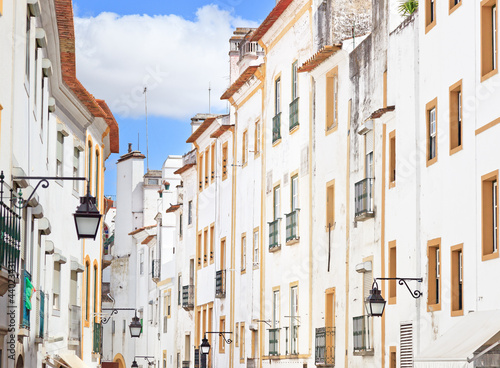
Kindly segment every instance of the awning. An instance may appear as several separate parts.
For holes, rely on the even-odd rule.
[[[473,312],[461,318],[453,327],[423,350],[421,354],[415,358],[415,368],[460,368],[473,367],[474,353],[478,351],[483,345],[490,345],[500,340],[500,310],[491,311]],[[488,348],[485,347],[482,351]]]
[[[66,354],[61,354],[59,355],[60,357],[69,367],[74,368],[89,368],[79,357],[74,354],[68,353],[64,353]]]

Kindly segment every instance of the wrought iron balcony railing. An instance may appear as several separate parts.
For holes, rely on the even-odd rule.
[[[97,354],[101,352],[101,324],[99,323],[94,322],[93,337],[93,353],[95,353]]]
[[[185,285],[187,286],[183,286],[182,295],[182,307],[187,310],[192,310],[194,307],[194,285]]]
[[[259,366],[259,359],[257,358],[247,358],[247,363],[246,368],[258,368]]]
[[[290,329],[290,354],[295,355],[299,354],[298,353],[298,330],[299,326],[297,325],[292,325]]]
[[[281,112],[280,112],[273,117],[273,136],[272,143],[274,143],[280,139],[281,139]]]
[[[271,356],[275,356],[279,355],[279,346],[280,332],[280,328],[271,328],[273,329],[269,329],[269,355]]]
[[[152,280],[156,282],[160,280],[161,263],[159,259],[155,260],[152,260],[152,265],[151,272]]]
[[[22,308],[23,313],[22,317],[21,328],[30,330],[30,312],[32,308],[28,309],[28,304],[32,302],[27,292],[27,289],[31,283],[32,279],[31,274],[27,271],[23,269],[22,288]]]
[[[371,328],[371,318],[365,315],[363,316],[353,317],[353,338],[354,354],[359,355],[368,355],[373,354],[373,348]]]
[[[81,337],[81,308],[82,307],[73,305],[69,307],[70,320],[69,323],[70,323],[69,328],[69,337],[68,335],[69,340],[76,341],[80,341]]]
[[[190,361],[182,361],[182,368],[190,368]]]
[[[291,213],[285,215],[286,217],[286,242],[289,242],[294,240],[299,239],[298,227],[299,213],[299,209],[295,209],[297,210],[291,212]]]
[[[15,197],[14,191],[10,191],[10,197],[8,198],[4,197],[4,190],[6,190],[4,183],[3,171],[0,177],[0,270],[4,269],[10,272],[14,272],[17,278],[19,274],[19,261],[21,241],[21,210],[16,208],[13,204],[13,201]],[[10,205],[7,203],[11,201]]]
[[[290,103],[289,108],[289,130],[291,130],[295,127],[299,125],[299,121],[298,116],[299,118],[298,112],[298,108],[299,104],[298,103],[299,99],[298,96],[295,100]]]
[[[226,294],[226,270],[220,270],[216,272],[216,289],[215,294],[216,298],[225,298]]]
[[[280,242],[280,217],[272,222],[269,223],[269,250],[272,251],[279,249],[281,245]]]
[[[361,220],[365,218],[374,217],[374,195],[373,197],[374,179],[372,178],[368,178],[355,183],[355,216],[357,220]]]
[[[315,347],[315,364],[323,366],[335,366],[335,327],[324,327],[322,328],[316,328]]]

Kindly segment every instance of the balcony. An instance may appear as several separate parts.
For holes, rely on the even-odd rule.
[[[298,330],[299,326],[297,325],[292,325],[290,331],[290,343],[291,341],[290,350],[290,354],[293,355],[297,355],[298,353]]]
[[[92,352],[95,354],[99,354],[101,351],[101,324],[99,323],[94,322],[93,337],[93,348]]]
[[[186,310],[190,310],[194,309],[194,285],[185,285],[187,286],[183,286],[182,293],[182,307]]]
[[[316,329],[315,346],[315,364],[319,366],[335,366],[335,327],[324,327]]]
[[[256,58],[260,56],[264,56],[264,51],[262,47],[260,46],[258,42],[251,42],[246,39],[242,40],[239,46],[240,60],[239,58],[240,62],[244,57],[250,56]]]
[[[298,228],[299,213],[299,209],[296,210],[284,216],[286,216],[286,241],[287,243],[292,242],[299,239]]]
[[[152,260],[152,264],[151,273],[152,279],[154,282],[158,282],[160,279],[160,275],[161,265],[160,260],[156,259],[158,260]]]
[[[74,306],[74,305],[69,307],[69,315],[70,319],[69,334],[68,339],[71,344],[72,340],[74,342],[79,342],[81,337],[81,307],[79,306]]]
[[[280,328],[271,328],[273,329],[269,329],[269,355],[272,356],[278,356],[279,354],[279,346]]]
[[[273,117],[273,121],[272,142],[273,144],[277,141],[281,139],[281,113],[282,112],[278,113]]]
[[[190,361],[182,361],[182,368],[190,368]]]
[[[280,239],[280,217],[272,222],[269,223],[269,250],[272,252],[280,249],[281,248]]]
[[[366,316],[353,317],[353,335],[354,355],[373,355],[372,330],[372,326],[371,328],[372,321],[370,317],[365,315]]]
[[[0,236],[0,296],[4,295],[7,292],[9,281],[17,280],[19,276],[19,262],[21,239],[21,218],[17,211],[13,208],[11,209],[4,201],[3,195],[4,191],[9,192],[4,186],[3,178],[0,178]]]
[[[257,358],[247,358],[247,363],[246,368],[259,368],[259,359]]]
[[[298,104],[299,99],[298,96],[295,100],[290,103],[289,108],[289,129],[290,131],[294,128],[299,125]]]
[[[215,297],[218,298],[225,298],[226,294],[226,270],[220,270],[216,272],[216,286]]]
[[[200,353],[199,349],[194,349],[194,368],[199,368],[200,366]]]
[[[374,178],[368,178],[355,183],[355,218],[358,222],[369,218],[373,218],[375,214],[374,211],[374,201],[373,197],[374,185]]]

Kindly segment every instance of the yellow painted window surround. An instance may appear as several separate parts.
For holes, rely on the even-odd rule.
[[[214,225],[213,223],[210,227],[210,256],[209,254],[210,260],[210,264],[214,263],[214,248],[215,236]]]
[[[484,0],[480,2],[481,30],[481,82],[498,73],[498,21],[497,0]]]
[[[209,245],[208,232],[208,228],[204,230],[204,234],[203,241],[204,239],[203,256],[203,265],[206,266],[208,265],[208,249]]]
[[[228,142],[225,142],[222,147],[222,180],[223,180],[227,179],[228,175]]]
[[[498,169],[488,174],[483,175],[481,179],[482,183],[481,187],[481,211],[482,215],[481,219],[482,225],[482,261],[494,259],[499,257],[499,252],[498,241],[499,235],[498,226],[499,222],[498,195]]]
[[[335,222],[335,181],[333,180],[327,183],[326,194],[326,231],[328,231],[334,228]]]
[[[219,353],[221,354],[225,353],[225,345],[226,345],[223,339],[222,335],[220,335],[219,338]],[[225,316],[221,316],[219,322],[219,331],[225,331]]]
[[[437,22],[437,9],[436,4],[438,0],[425,0],[425,33],[429,32],[436,24]]]
[[[202,267],[202,232],[198,233],[197,242],[197,269],[203,268]]]
[[[441,238],[437,238],[432,240],[428,241],[428,249],[427,253],[428,257],[428,299],[427,303],[428,311],[436,311],[441,310]]]
[[[395,130],[389,133],[389,188],[395,187],[396,183],[396,132]]]
[[[397,261],[396,240],[389,242],[389,278],[397,278]],[[396,304],[397,286],[396,280],[389,280],[389,304]]]
[[[438,117],[437,98],[433,99],[433,100],[426,104],[426,118],[427,142],[426,155],[427,167],[437,162],[438,156]]]
[[[335,67],[334,69],[327,73],[326,80],[326,120],[325,118],[326,125],[325,129],[327,133],[336,130],[338,126],[338,108],[339,90],[338,71],[338,67]]]
[[[210,156],[210,148],[209,146],[206,150],[205,155],[205,187],[209,187],[208,186],[210,182],[209,160]]]
[[[463,309],[464,311],[463,302],[464,301],[463,294],[464,290],[463,285],[464,278],[463,277],[463,243],[455,246],[451,247],[451,316],[459,316],[463,315]]]
[[[204,169],[203,160],[204,156],[202,152],[199,156],[198,166],[199,184],[199,190],[202,191],[203,189],[203,167]]]
[[[462,113],[462,79],[460,81],[451,86],[449,91],[450,95],[449,97],[450,101],[450,118],[450,155],[454,154],[462,149],[463,128],[462,121],[463,114]]]

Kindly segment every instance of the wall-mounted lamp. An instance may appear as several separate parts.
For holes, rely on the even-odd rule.
[[[419,290],[411,290],[406,281],[414,281],[421,282],[424,280],[421,278],[375,278],[370,291],[370,295],[366,299],[365,303],[367,311],[370,316],[381,317],[383,314],[386,302],[382,296],[380,291],[378,288],[377,280],[397,280],[400,285],[405,285],[409,291],[412,296],[416,299],[422,296],[422,292]]]

